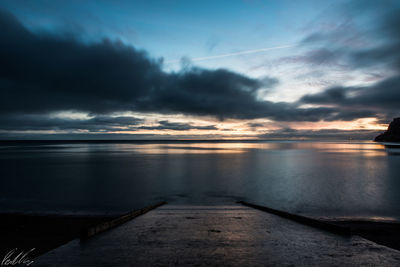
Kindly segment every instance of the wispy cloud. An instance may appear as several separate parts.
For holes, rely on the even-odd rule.
[[[224,54],[211,56],[190,58],[191,61],[203,61],[215,59],[223,58],[241,55],[259,53],[268,51],[273,50],[288,48],[296,46],[294,45],[296,44],[292,44],[288,45],[276,46],[272,47],[264,48],[250,50],[246,50],[233,53]],[[175,60],[169,60],[164,62],[168,64],[171,63],[176,63],[182,61],[177,59]]]

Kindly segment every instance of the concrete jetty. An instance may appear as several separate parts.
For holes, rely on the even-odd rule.
[[[357,236],[341,236],[294,222],[272,214],[241,205],[215,206],[202,206],[172,205],[168,204],[160,207],[115,228],[83,241],[76,239],[40,257],[36,258],[31,266],[177,266],[360,266],[400,266],[400,252],[377,244]]]

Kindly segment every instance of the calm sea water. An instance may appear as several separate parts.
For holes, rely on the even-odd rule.
[[[37,144],[0,144],[0,211],[32,212],[37,213],[117,213],[142,207],[163,200],[174,203],[207,204],[227,204],[242,200],[310,216],[349,217],[400,218],[400,155],[389,154],[382,145],[370,142],[187,142],[125,143],[59,143]]]

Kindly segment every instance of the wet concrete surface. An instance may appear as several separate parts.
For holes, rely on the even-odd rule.
[[[84,242],[74,240],[36,259],[31,266],[361,266],[400,266],[400,252],[377,244],[357,236],[344,237],[310,227],[261,211],[240,205],[224,206],[207,206],[165,205],[149,212],[116,228],[93,237]]]

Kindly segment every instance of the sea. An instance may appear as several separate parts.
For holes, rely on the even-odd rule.
[[[229,205],[241,200],[302,215],[321,218],[384,220],[400,220],[400,155],[387,149],[384,145],[370,141],[95,141],[32,141],[28,142],[0,142],[0,212],[39,214],[119,214],[164,201],[174,204],[215,205]]]

